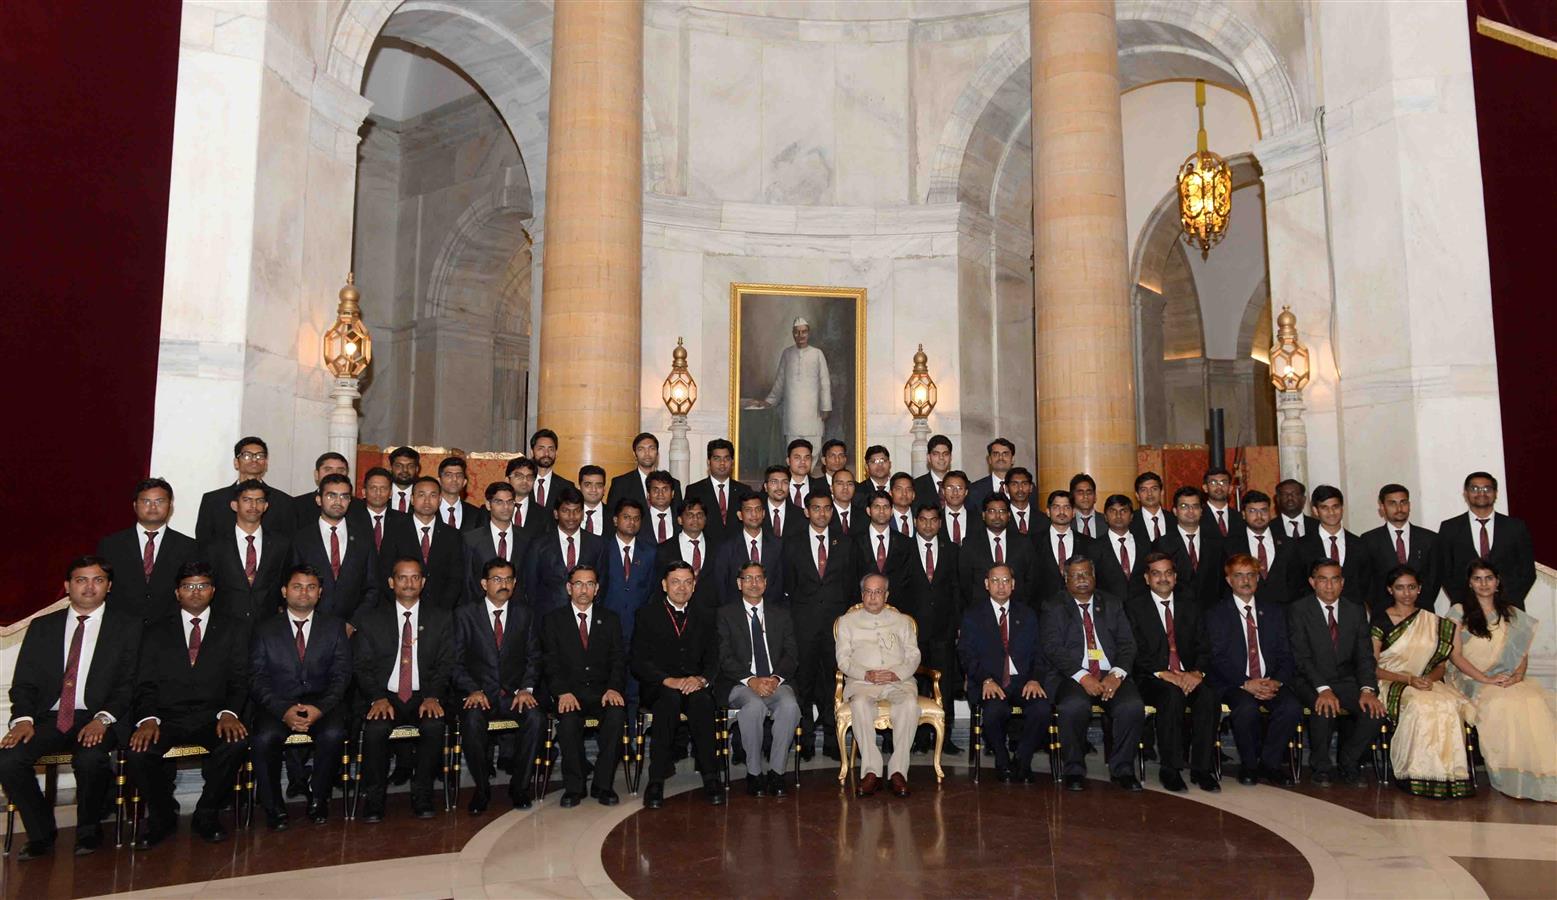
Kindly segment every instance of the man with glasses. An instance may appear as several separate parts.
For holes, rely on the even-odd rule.
[[[213,537],[221,538],[231,532],[236,517],[231,505],[240,485],[251,480],[260,483],[267,504],[263,525],[272,534],[289,535],[295,527],[295,507],[291,497],[267,484],[264,480],[268,470],[268,446],[262,438],[255,436],[245,436],[234,445],[233,468],[237,476],[232,484],[208,492],[201,498],[195,532],[196,542],[203,542]]]
[[[294,535],[295,562],[311,565],[320,574],[321,584],[320,612],[347,622],[348,632],[352,627],[351,622],[359,610],[373,607],[379,595],[377,576],[379,562],[373,535],[364,522],[353,520],[348,514],[352,496],[351,482],[344,474],[326,474],[321,480],[315,499],[316,515],[311,526]]]
[[[994,755],[997,778],[1003,782],[1034,782],[1031,760],[1049,726],[1053,709],[1051,701],[1059,680],[1052,676],[1042,648],[1039,616],[1030,606],[1014,599],[1016,580],[1010,565],[998,563],[987,570],[978,599],[972,599],[962,621],[958,652],[965,673],[968,703],[980,705],[983,740]],[[1013,759],[1005,731],[1014,705],[1022,708],[1022,729]]]
[[[1467,576],[1470,563],[1479,560],[1495,565],[1500,575],[1503,594],[1516,608],[1524,609],[1525,599],[1535,582],[1534,554],[1531,536],[1524,520],[1494,511],[1499,488],[1497,479],[1488,472],[1473,472],[1464,479],[1463,495],[1468,511],[1445,520],[1440,525],[1437,546],[1438,563],[1436,570],[1452,603],[1475,602],[1469,590]]]
[[[714,695],[738,710],[737,718],[747,771],[746,791],[749,796],[783,796],[787,791],[783,777],[793,735],[802,715],[793,683],[800,663],[794,625],[786,607],[765,601],[767,582],[764,563],[747,562],[740,566],[738,579],[741,602],[723,606],[718,613],[719,672]],[[763,750],[766,719],[772,716],[770,749],[765,757]]]
[[[1243,522],[1241,515],[1231,504],[1232,474],[1223,466],[1214,466],[1206,471],[1203,478],[1203,488],[1205,499],[1204,520],[1208,526],[1216,528],[1219,537],[1225,538],[1239,529]]]
[[[105,536],[97,545],[96,554],[109,562],[117,576],[106,602],[140,620],[155,618],[172,612],[176,607],[174,592],[177,574],[184,564],[197,558],[198,550],[194,539],[168,527],[173,508],[173,487],[162,478],[147,478],[135,485],[132,508],[136,521],[133,526]]]
[[[601,805],[612,806],[620,802],[613,785],[621,750],[620,740],[625,721],[627,653],[618,616],[594,602],[600,586],[597,572],[585,564],[570,570],[566,586],[570,604],[543,615],[541,622],[543,666],[549,694],[555,699],[564,790],[560,803],[563,808],[575,807],[584,799],[586,786],[584,720],[592,717],[599,722],[597,736],[598,755],[594,766],[592,795]]]
[[[1229,718],[1240,762],[1239,784],[1253,786],[1262,776],[1277,786],[1289,786],[1294,782],[1283,761],[1301,719],[1302,706],[1289,683],[1295,678],[1295,665],[1288,637],[1285,608],[1257,596],[1261,569],[1254,557],[1236,551],[1225,562],[1222,569],[1232,594],[1209,607],[1205,617],[1207,649],[1204,665],[1208,685],[1230,710]]]
[[[914,675],[921,661],[913,619],[888,606],[889,582],[886,575],[871,571],[860,580],[861,605],[838,618],[835,651],[836,665],[844,677],[843,700],[850,705],[855,739],[862,756],[856,796],[870,797],[880,788],[884,775],[895,797],[908,798],[907,772],[913,735],[919,720],[918,690]],[[888,702],[893,744],[884,770],[881,750],[877,745],[874,725],[879,701]]]
[[[247,621],[251,625],[276,613],[284,573],[294,557],[288,534],[273,531],[266,523],[270,520],[267,488],[260,482],[252,479],[239,484],[229,505],[234,515],[234,524],[223,533],[206,535],[199,543],[200,558],[210,562],[214,570],[218,599],[216,603],[218,609]]]

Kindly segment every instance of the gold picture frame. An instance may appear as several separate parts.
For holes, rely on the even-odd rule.
[[[857,479],[862,471],[865,434],[865,396],[866,374],[865,341],[867,290],[862,288],[759,283],[732,283],[730,289],[731,368],[729,402],[729,435],[735,446],[735,478],[760,488],[763,468],[785,458],[784,420],[788,406],[754,407],[752,403],[771,397],[785,349],[797,346],[791,325],[797,317],[810,322],[809,346],[821,349],[830,378],[830,409],[822,418],[822,430],[805,432],[815,448],[814,472],[821,472],[821,443],[836,437],[847,443]]]

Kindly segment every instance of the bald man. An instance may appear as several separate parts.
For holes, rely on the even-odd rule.
[[[780,406],[782,430],[786,444],[798,439],[809,440],[814,447],[821,444],[826,416],[832,411],[831,381],[827,361],[822,351],[810,344],[811,324],[803,317],[797,317],[792,324],[793,347],[784,349],[773,385],[764,402],[765,407]]]

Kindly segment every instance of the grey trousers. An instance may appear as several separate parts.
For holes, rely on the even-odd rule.
[[[784,683],[771,696],[763,698],[744,685],[737,685],[731,690],[728,700],[730,707],[738,709],[737,720],[744,750],[748,774],[762,774],[766,771],[781,773],[785,771],[787,755],[793,743],[793,736],[800,719],[800,708],[791,684]],[[765,766],[762,754],[765,719],[770,713],[773,720],[771,750]]]

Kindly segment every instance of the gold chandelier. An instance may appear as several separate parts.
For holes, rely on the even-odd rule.
[[[1204,120],[1206,96],[1205,81],[1196,79],[1196,103],[1199,122],[1196,151],[1185,160],[1178,174],[1181,225],[1186,243],[1200,250],[1203,260],[1208,258],[1209,250],[1224,238],[1228,222],[1233,192],[1231,169],[1224,159],[1209,150]]]

